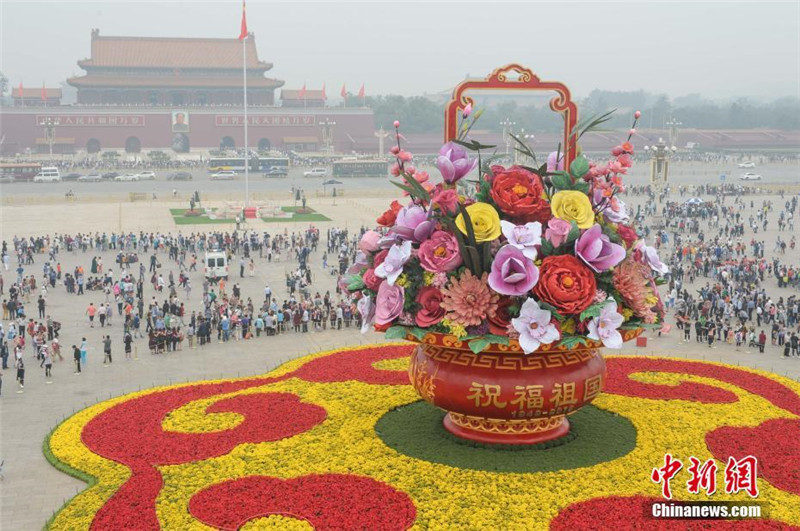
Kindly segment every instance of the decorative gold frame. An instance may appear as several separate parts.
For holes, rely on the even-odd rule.
[[[570,90],[561,82],[543,81],[529,69],[518,64],[509,64],[495,70],[483,80],[466,80],[455,87],[452,97],[445,109],[445,129],[444,138],[445,142],[455,139],[458,133],[458,118],[461,111],[469,104],[474,103],[472,98],[463,93],[468,90],[511,90],[534,91],[553,91],[557,94],[550,102],[550,109],[562,115],[564,122],[564,130],[561,150],[565,153],[565,170],[568,170],[577,153],[577,140],[573,131],[577,123],[578,116],[576,104],[571,100]],[[508,72],[515,72],[520,75],[517,80],[508,79]]]

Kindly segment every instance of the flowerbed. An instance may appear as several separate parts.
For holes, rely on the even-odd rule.
[[[440,445],[437,458],[452,450],[459,464],[427,456],[422,449],[389,442],[384,424],[395,412],[412,411],[418,399],[400,362],[410,354],[410,345],[387,345],[324,352],[295,360],[262,377],[170,386],[135,393],[96,404],[74,415],[57,427],[45,443],[45,454],[59,469],[95,483],[67,503],[49,524],[51,529],[189,529],[204,525],[227,530],[249,525],[400,528],[486,527],[563,528],[656,523],[644,516],[643,508],[661,496],[661,486],[650,479],[652,469],[663,465],[666,452],[688,465],[689,457],[715,460],[721,479],[729,456],[738,459],[750,454],[758,458],[759,501],[768,520],[759,521],[800,526],[800,420],[800,383],[763,372],[711,363],[661,358],[609,357],[606,391],[593,402],[597,412],[583,411],[581,416],[621,417],[592,438],[608,436],[606,443],[616,449],[598,460],[580,433],[582,419],[575,414],[575,436],[558,446],[528,450],[539,461],[563,459],[569,449],[577,454],[574,464],[565,459],[559,469],[543,467],[503,472],[491,469],[492,460],[512,459],[517,451],[467,446],[420,431],[421,422],[408,428]],[[674,501],[751,501],[748,493],[726,494],[723,486],[712,496],[687,493],[685,468],[671,481]],[[445,431],[434,418],[429,429]],[[394,424],[395,441],[404,434]]]

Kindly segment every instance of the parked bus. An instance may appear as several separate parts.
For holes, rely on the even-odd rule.
[[[14,181],[19,182],[32,181],[36,175],[40,173],[42,169],[41,163],[0,163],[0,182],[10,182]]]
[[[248,158],[250,172],[268,172],[273,168],[286,169],[288,173],[289,159],[284,157],[263,157],[253,156]],[[244,172],[245,166],[244,157],[216,157],[209,160],[208,171],[212,172],[227,171]]]
[[[344,159],[337,161],[333,161],[332,177],[384,177],[388,175],[388,162],[380,160],[366,160]]]
[[[227,171],[244,172],[245,168],[245,161],[244,157],[216,157],[209,160],[208,172],[212,172]],[[248,159],[250,172],[257,172],[259,169],[259,157],[249,157]]]

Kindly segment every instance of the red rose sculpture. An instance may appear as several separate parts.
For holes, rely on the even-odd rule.
[[[634,228],[622,224],[617,225],[617,231],[620,237],[624,242],[626,248],[631,248],[634,243],[639,239],[639,237],[636,232]]]
[[[525,223],[535,221],[545,223],[552,217],[550,204],[543,197],[544,190],[539,176],[523,168],[516,166],[505,169],[501,166],[493,166],[494,176],[492,180],[490,192],[492,198],[499,209],[517,223]]]
[[[591,305],[597,289],[595,277],[592,271],[582,263],[580,259],[572,255],[558,255],[545,257],[539,267],[540,277],[539,281],[533,289],[533,293],[540,299],[557,308],[561,314],[578,314]]]
[[[364,272],[362,277],[365,285],[367,288],[373,291],[377,291],[384,279],[380,278],[375,275],[374,268],[369,268]]]
[[[388,227],[392,227],[395,223],[398,212],[402,209],[402,205],[395,199],[391,204],[389,209],[379,216],[376,221],[378,225]]]
[[[508,310],[514,301],[509,297],[503,296],[498,299],[498,305],[495,314],[487,318],[490,333],[503,336],[508,334],[508,328],[511,322],[511,317]]]
[[[445,314],[445,310],[440,306],[444,296],[438,288],[431,286],[427,286],[420,289],[417,295],[417,301],[420,305],[420,309],[415,316],[415,320],[418,326],[423,327],[427,327],[432,326],[441,322]]]

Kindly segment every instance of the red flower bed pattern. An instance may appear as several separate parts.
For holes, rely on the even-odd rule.
[[[336,382],[354,380],[370,384],[393,385],[409,385],[408,375],[407,371],[385,370],[375,369],[372,365],[380,360],[408,357],[412,350],[411,346],[403,345],[401,346],[388,346],[380,348],[359,350],[344,351],[332,356],[327,356],[311,360],[298,369],[291,375],[312,382]]]
[[[774,419],[755,427],[737,427],[725,426],[706,434],[706,444],[713,455],[719,460],[724,462],[730,455],[752,455],[758,458],[758,473],[776,487],[800,496],[800,420]]]
[[[729,383],[768,400],[774,405],[795,414],[800,414],[800,397],[791,389],[772,379],[751,372],[730,367],[702,363],[673,360],[634,357],[630,358],[612,358],[607,360],[608,375],[605,392],[628,396],[656,399],[681,399],[705,403],[726,403],[738,401],[736,395],[729,391],[709,385],[684,382],[675,387],[638,382],[629,378],[630,374],[645,372],[662,372],[688,374],[715,379]],[[722,427],[706,434],[706,443],[712,454],[720,461],[726,462],[729,456],[753,455],[758,459],[760,475],[776,487],[800,495],[800,420],[774,419],[755,427]]]
[[[184,387],[148,395],[119,404],[100,414],[86,425],[82,435],[83,442],[95,453],[126,465],[131,469],[132,476],[111,498],[96,515],[92,528],[97,529],[116,529],[130,527],[141,529],[158,529],[158,523],[155,512],[155,500],[162,486],[162,477],[154,465],[181,464],[226,454],[240,444],[279,440],[308,430],[326,419],[326,411],[317,405],[302,403],[297,396],[285,393],[265,393],[237,396],[221,400],[207,409],[208,413],[235,412],[244,416],[244,420],[233,429],[211,433],[181,433],[164,431],[160,425],[167,413],[190,402],[207,397],[258,385],[265,380]]]
[[[412,526],[416,515],[415,507],[407,495],[371,478],[352,475],[328,474],[303,476],[287,480],[263,476],[253,476],[216,484],[197,493],[189,502],[189,510],[192,515],[207,525],[226,530],[236,530],[250,520],[272,514],[280,514],[308,521],[316,530],[333,529],[353,529],[402,530]]]
[[[765,398],[777,406],[800,416],[800,398],[794,391],[774,380],[748,371],[717,365],[666,359],[633,357],[627,358],[617,357],[607,359],[608,377],[604,388],[605,392],[626,396],[669,400],[680,399],[705,403],[726,403],[738,401],[736,395],[726,390],[714,386],[684,382],[674,387],[640,382],[627,378],[630,374],[644,372],[662,372],[695,375],[720,380],[737,386],[749,392]]]
[[[372,367],[378,361],[409,356],[412,346],[389,345],[341,351],[310,360],[284,376],[217,383],[204,383],[156,391],[115,404],[85,423],[80,439],[92,452],[127,466],[132,474],[93,517],[92,529],[159,529],[154,503],[164,483],[157,466],[189,463],[227,454],[240,444],[276,441],[305,432],[324,421],[328,415],[322,406],[301,401],[297,395],[284,392],[261,392],[222,398],[206,408],[207,413],[235,412],[243,416],[243,420],[231,429],[205,433],[167,432],[161,426],[167,414],[191,402],[293,378],[318,383],[354,381],[380,385],[409,385],[405,370],[382,370]],[[189,504],[190,514],[209,525],[232,530],[255,518],[275,513],[303,519],[319,528],[408,528],[416,518],[416,509],[408,495],[371,478],[354,475],[324,474],[303,476],[287,480],[275,477],[253,476],[215,484],[195,494]],[[767,399],[776,406],[795,414],[800,414],[800,396],[779,382],[749,371],[705,363],[653,358],[609,357],[605,393],[658,400],[686,400],[702,403],[736,403],[737,395],[714,385],[685,382],[675,386],[642,383],[629,378],[633,373],[660,372],[696,375],[729,383]],[[756,427],[722,427],[706,434],[706,445],[718,460],[751,454],[759,459],[759,475],[776,487],[800,495],[800,419],[772,419]],[[574,504],[561,512],[552,522],[554,529],[582,527],[642,527],[662,529],[696,527],[708,522],[655,520],[646,515],[652,498],[636,496],[598,498]],[[775,527],[775,521],[714,522],[715,527],[745,525],[752,529]]]

